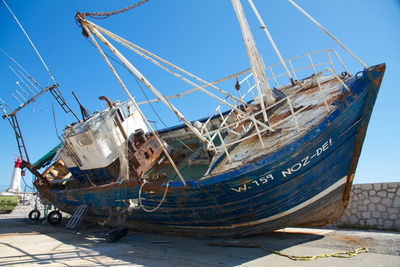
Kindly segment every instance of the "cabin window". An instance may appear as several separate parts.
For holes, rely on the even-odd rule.
[[[87,146],[92,144],[93,143],[92,138],[88,135],[84,133],[82,134],[77,137],[77,141],[80,146]]]
[[[127,105],[123,107],[122,106],[121,110],[125,119],[131,116],[132,112],[131,111],[131,106],[129,105]]]
[[[125,119],[120,109],[117,109],[117,113],[119,118],[122,123]]]

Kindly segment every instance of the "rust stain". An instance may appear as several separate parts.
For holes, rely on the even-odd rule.
[[[363,247],[367,245],[365,241],[365,240],[360,239],[360,238],[348,236],[339,235],[335,235],[334,237],[341,241],[343,241],[349,244],[349,243],[355,245],[359,246],[363,246]]]

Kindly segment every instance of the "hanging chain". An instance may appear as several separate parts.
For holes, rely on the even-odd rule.
[[[139,2],[130,6],[126,7],[122,9],[117,10],[108,12],[90,12],[83,14],[82,13],[83,17],[82,18],[87,16],[96,19],[104,19],[112,15],[113,15],[128,11],[143,4],[150,0],[143,0]]]

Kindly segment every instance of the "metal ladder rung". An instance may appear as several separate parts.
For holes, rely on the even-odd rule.
[[[81,218],[85,216],[87,211],[87,206],[85,203],[84,205],[80,205],[76,210],[73,215],[68,222],[68,223],[66,226],[67,229],[76,229],[76,228],[79,224],[81,222]]]

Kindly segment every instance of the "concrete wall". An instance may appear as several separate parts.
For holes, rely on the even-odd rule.
[[[373,184],[357,184],[353,185],[349,204],[342,217],[337,220],[334,224],[339,226],[342,225],[351,225],[356,227],[365,226],[375,227],[379,229],[397,230],[400,231],[400,183],[375,183]]]

